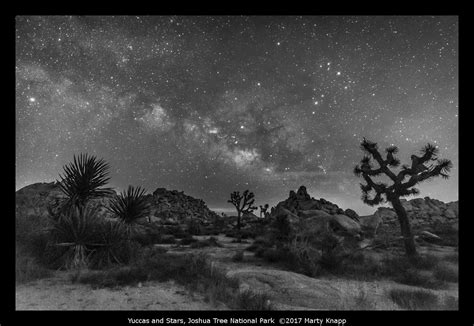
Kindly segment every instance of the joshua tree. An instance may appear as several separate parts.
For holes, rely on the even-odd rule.
[[[263,217],[266,217],[267,211],[269,207],[268,203],[267,205],[266,203],[263,207],[262,205],[259,206],[260,210],[260,216],[261,218],[263,214]]]
[[[145,190],[140,187],[134,188],[133,186],[129,186],[127,190],[122,192],[118,196],[111,199],[110,203],[110,207],[106,207],[114,216],[127,227],[128,233],[132,230],[133,226],[139,219],[148,216],[148,206],[146,200],[146,196],[144,198]]]
[[[237,211],[238,216],[237,217],[238,243],[241,241],[241,234],[240,230],[241,224],[240,222],[242,213],[246,214],[247,213],[251,213],[258,208],[256,206],[252,206],[254,202],[254,194],[248,190],[245,190],[241,196],[240,191],[234,191],[231,195],[231,199],[227,201],[234,205]]]
[[[413,187],[422,182],[429,179],[440,176],[447,179],[449,171],[452,167],[452,162],[447,159],[437,159],[438,149],[435,145],[429,144],[422,148],[421,152],[421,156],[411,155],[411,166],[407,165],[403,165],[397,175],[389,168],[397,168],[400,164],[400,160],[394,156],[398,151],[397,146],[391,146],[385,149],[386,157],[384,159],[378,149],[377,143],[369,141],[364,138],[361,144],[361,148],[366,154],[361,161],[361,163],[354,168],[354,173],[365,180],[366,184],[361,184],[362,196],[363,202],[371,206],[377,205],[386,201],[391,203],[398,217],[405,246],[407,256],[413,256],[417,254],[416,248],[409,220],[406,212],[400,200],[400,197],[419,194],[419,190]],[[376,177],[383,174],[385,175],[393,182],[390,186],[385,183],[372,181],[372,177]],[[375,168],[372,164],[372,159],[377,162],[379,168]],[[425,164],[430,162],[437,162],[427,166]],[[375,193],[371,199],[371,192]]]

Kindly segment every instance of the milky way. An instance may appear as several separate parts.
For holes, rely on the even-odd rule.
[[[286,198],[290,190],[305,185],[313,197],[331,200],[343,208],[351,207],[363,215],[375,209],[361,203],[359,181],[351,172],[362,156],[359,145],[364,136],[382,146],[399,145],[402,163],[429,141],[440,147],[440,157],[452,159],[454,167],[449,180],[437,179],[421,185],[421,195],[448,201],[458,199],[458,17],[390,17],[284,16],[266,17],[212,16],[72,17],[18,16],[16,21],[16,189],[35,182],[49,182],[57,179],[63,165],[72,160],[73,155],[86,152],[105,159],[111,164],[111,185],[119,191],[130,184],[144,186],[150,193],[158,187],[181,190],[190,195],[204,199],[212,209],[232,209],[226,202],[231,191],[249,189],[255,193],[257,205],[273,204]]]

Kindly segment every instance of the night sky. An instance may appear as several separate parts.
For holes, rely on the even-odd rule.
[[[385,16],[381,17],[295,16],[146,16],[111,17],[18,16],[16,22],[16,190],[31,183],[54,181],[73,155],[86,152],[105,159],[111,164],[111,186],[120,191],[129,185],[142,186],[152,193],[157,187],[180,190],[194,197],[204,199],[211,209],[233,209],[226,201],[232,191],[249,189],[255,193],[257,205],[274,204],[288,197],[289,191],[305,184],[311,196],[330,200],[343,208],[353,208],[360,214],[370,214],[377,208],[362,204],[358,178],[351,171],[364,155],[358,146],[364,136],[382,146],[397,145],[402,163],[409,163],[409,157],[429,141],[440,147],[440,158],[450,158],[454,165],[449,181],[440,178],[420,185],[421,195],[447,201],[458,200],[458,18],[454,16],[430,17]]]

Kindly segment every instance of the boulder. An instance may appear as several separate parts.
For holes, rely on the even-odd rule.
[[[420,237],[427,240],[440,240],[442,239],[438,236],[430,232],[425,230],[425,231],[420,232]]]
[[[240,291],[250,290],[261,293],[264,292],[269,295],[271,301],[278,309],[289,310],[309,310],[313,309],[320,310],[328,310],[343,306],[347,297],[346,293],[334,287],[331,280],[320,280],[297,273],[273,269],[256,269],[250,267],[246,269],[232,269],[227,272],[227,276],[239,280],[240,284]]]
[[[374,215],[360,216],[359,218],[362,229],[365,230],[370,237],[374,237],[381,222],[382,221],[380,215],[376,214],[372,214]]]
[[[358,221],[359,223],[359,217],[358,215],[354,210],[350,209],[346,209],[343,214],[349,217],[354,220]]]
[[[304,210],[298,212],[299,216],[303,218],[317,217],[321,217],[326,218],[330,216],[331,215],[321,210]]]
[[[333,215],[332,217],[332,221],[336,222],[338,228],[354,236],[359,235],[361,231],[361,227],[360,227],[359,223],[358,223],[349,217],[345,215],[337,214],[339,215]]]
[[[375,213],[373,214],[376,215],[378,219],[383,222],[388,221],[396,220],[397,218],[397,214],[393,211],[395,210],[385,207],[379,207]]]

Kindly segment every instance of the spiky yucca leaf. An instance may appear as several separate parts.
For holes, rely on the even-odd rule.
[[[360,177],[360,176],[362,173],[362,171],[358,165],[357,164],[354,168],[353,172],[355,176]]]
[[[389,153],[393,154],[397,154],[399,150],[397,146],[390,146],[386,148],[386,152]]]
[[[68,248],[60,258],[62,261],[61,266],[69,268],[83,267],[87,265],[89,256],[92,252],[92,247],[98,243],[97,239],[94,237],[97,220],[96,215],[97,211],[96,207],[92,209],[88,207],[81,209],[77,207],[71,207],[66,213],[62,213],[52,226],[51,233],[51,237],[54,245],[61,247]]]
[[[141,218],[148,216],[148,206],[146,200],[144,196],[145,190],[140,187],[134,188],[133,186],[129,186],[127,190],[122,192],[117,196],[111,199],[110,203],[110,207],[107,207],[108,210],[113,213],[113,215],[126,225],[130,225],[136,222]]]
[[[441,168],[439,173],[443,178],[448,179],[449,177],[448,173],[450,172],[453,166],[452,161],[448,159],[440,159],[436,162],[438,162],[438,166]]]
[[[434,160],[436,160],[436,157],[439,152],[439,151],[438,147],[432,144],[428,143],[428,144],[424,146],[421,150],[421,153],[429,159]]]
[[[110,193],[111,189],[109,188],[102,188],[106,185],[110,178],[108,177],[109,169],[109,165],[102,159],[97,159],[96,157],[81,153],[77,158],[74,154],[73,161],[72,162],[64,166],[64,174],[59,176],[61,180],[59,186],[62,191],[67,197],[67,203],[70,206],[78,206],[83,207],[88,200],[94,198],[101,197]]]
[[[401,163],[399,159],[397,158],[391,158],[393,159],[389,162],[388,163],[389,166],[394,167],[398,167],[400,164]]]
[[[126,251],[129,246],[129,242],[127,237],[126,230],[123,224],[113,221],[102,221],[98,225],[96,237],[100,242],[94,246],[94,253],[91,258],[91,266],[94,268],[101,268],[116,264],[127,263]]]
[[[377,143],[373,142],[370,141],[365,138],[364,138],[360,146],[362,150],[371,154],[372,154],[375,152],[376,152],[378,145],[377,147]]]
[[[365,156],[361,159],[361,163],[364,164],[370,164],[371,160],[371,157],[366,155],[363,155]]]

